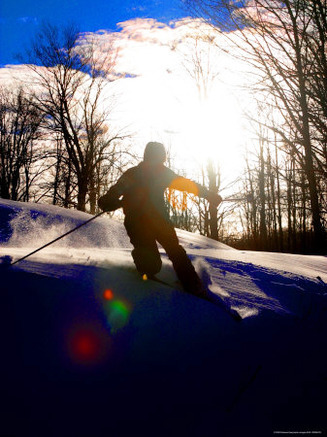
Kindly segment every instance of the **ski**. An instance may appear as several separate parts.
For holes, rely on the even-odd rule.
[[[236,321],[242,321],[241,317],[237,311],[229,307],[226,303],[221,297],[214,293],[209,289],[207,289],[207,295],[202,297],[203,296],[196,296],[198,297],[205,300],[218,306],[225,311]],[[175,285],[160,279],[155,276],[146,276],[146,279],[143,275],[143,280],[151,280],[166,286],[173,289],[179,289],[178,285],[175,284]]]
[[[221,297],[214,293],[209,289],[208,292],[206,300],[218,306],[222,309],[226,311],[234,320],[239,322],[242,321],[242,318],[238,312],[230,307]]]
[[[173,289],[179,288],[175,285],[160,279],[155,276],[150,276],[143,275],[143,281],[144,280],[149,280],[154,281],[161,284],[169,287]],[[146,276],[146,278],[144,278],[144,276]]]
[[[238,322],[242,321],[242,317],[240,315],[236,310],[232,309],[230,305],[220,296],[212,290],[212,280],[209,273],[208,274],[208,269],[206,265],[202,264],[199,269],[198,274],[202,281],[206,289],[207,295],[205,298],[208,301],[218,306],[230,315],[234,320]]]

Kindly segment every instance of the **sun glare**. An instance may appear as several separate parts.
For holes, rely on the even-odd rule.
[[[181,143],[175,147],[182,147],[182,153],[184,165],[188,167],[193,167],[199,165],[205,165],[209,159],[212,160],[220,166],[224,173],[232,178],[237,174],[242,165],[243,157],[240,150],[244,144],[244,131],[242,128],[242,117],[240,108],[234,98],[228,97],[221,100],[212,98],[200,103],[196,101],[184,111],[180,128],[180,137],[175,140]]]
[[[143,21],[126,25],[124,32],[115,34],[117,47],[121,48],[117,61],[116,70],[123,73],[130,72],[133,76],[113,82],[114,91],[119,97],[119,109],[116,113],[118,124],[122,123],[134,133],[133,143],[140,156],[145,143],[152,140],[163,142],[171,152],[173,166],[190,177],[200,170],[210,159],[220,166],[223,176],[233,181],[239,175],[243,165],[244,157],[241,151],[246,141],[246,134],[243,128],[241,108],[238,99],[244,100],[244,94],[242,90],[243,81],[239,62],[214,45],[208,44],[201,36],[211,30],[204,23],[188,21],[172,27],[168,26],[156,28],[156,39],[153,38],[153,23]],[[200,74],[197,68],[199,59],[203,68]]]

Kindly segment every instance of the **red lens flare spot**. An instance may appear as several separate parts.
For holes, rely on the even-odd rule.
[[[73,360],[78,362],[85,363],[94,363],[98,361],[101,355],[101,339],[95,332],[89,331],[78,331],[71,337],[70,344],[70,350]]]
[[[110,289],[106,289],[103,294],[104,299],[107,300],[112,300],[114,296],[114,294],[112,290]]]
[[[94,343],[94,339],[90,336],[88,335],[85,335],[81,336],[75,340],[75,349],[77,353],[80,357],[91,357],[95,355],[96,349],[96,344]]]
[[[112,338],[107,327],[103,321],[94,320],[72,319],[62,332],[62,345],[64,354],[63,358],[69,366],[74,366],[74,369],[86,370],[95,368],[102,365],[112,359],[114,346]]]

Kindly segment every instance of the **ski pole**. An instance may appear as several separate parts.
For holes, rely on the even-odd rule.
[[[9,263],[10,267],[25,259],[36,253],[49,246],[70,234],[94,220],[107,211],[102,211],[74,228],[68,231],[62,235],[47,243],[24,256],[20,258],[12,263]]]

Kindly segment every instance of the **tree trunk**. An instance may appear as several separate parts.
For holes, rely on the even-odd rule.
[[[281,197],[280,178],[279,174],[279,170],[278,151],[277,144],[275,141],[275,150],[276,168],[277,188],[277,198],[278,218],[278,225],[279,245],[279,250],[282,251],[284,250],[283,232],[282,223],[282,216]]]
[[[260,210],[260,249],[266,249],[267,241],[267,235],[266,214],[266,204],[265,181],[265,165],[263,153],[263,144],[260,144],[260,155],[259,186]]]
[[[217,207],[215,206],[210,204],[209,207],[209,219],[210,233],[210,237],[215,240],[218,240],[218,214]],[[209,161],[207,167],[209,183],[209,190],[216,193],[218,192],[217,179],[217,174],[214,168],[212,161]]]
[[[82,177],[78,182],[78,186],[77,205],[77,209],[84,212],[86,211],[86,196],[88,192],[88,186],[87,179],[84,177]]]
[[[90,178],[89,196],[90,208],[90,212],[91,214],[95,214],[96,208],[96,190],[94,178],[94,174],[92,174]]]

